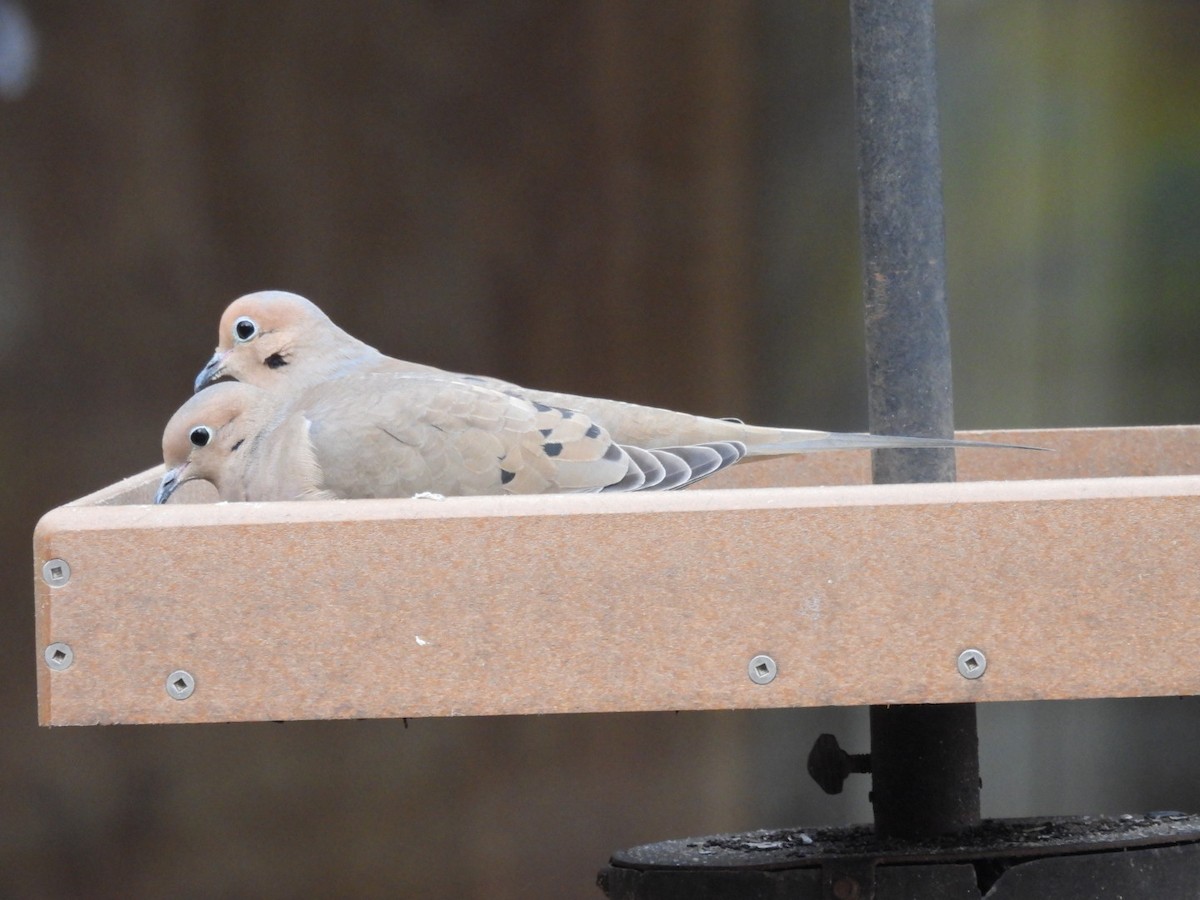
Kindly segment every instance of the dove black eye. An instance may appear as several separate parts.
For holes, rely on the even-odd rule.
[[[193,446],[198,447],[204,447],[209,443],[213,435],[212,430],[206,426],[196,426],[189,432],[189,439]]]
[[[250,340],[256,336],[258,332],[258,327],[252,319],[243,316],[238,318],[235,322],[233,328],[235,339],[239,342],[245,342]]]
[[[287,365],[287,361],[278,353],[274,353],[265,360],[267,366],[272,369],[277,369]]]

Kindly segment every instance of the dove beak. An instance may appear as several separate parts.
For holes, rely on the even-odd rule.
[[[224,363],[226,354],[218,350],[205,365],[196,377],[194,384],[194,392],[198,392],[221,378],[224,374]]]
[[[164,504],[182,483],[180,477],[186,465],[172,469],[167,470],[163,476],[155,496],[154,504]]]

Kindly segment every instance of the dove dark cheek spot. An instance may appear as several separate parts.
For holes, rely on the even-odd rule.
[[[237,451],[242,445],[244,441],[244,438],[239,440],[234,444],[233,444],[231,448],[231,452]]]
[[[267,366],[272,369],[277,369],[287,365],[287,361],[278,353],[274,353],[265,360]]]

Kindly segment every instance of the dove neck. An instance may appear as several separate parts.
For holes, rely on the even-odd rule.
[[[379,369],[385,364],[387,357],[374,348],[346,334],[346,340],[340,341],[331,351],[334,364],[330,377],[335,378]]]

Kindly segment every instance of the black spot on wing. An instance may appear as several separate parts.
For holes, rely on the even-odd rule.
[[[548,442],[543,445],[543,450],[547,456],[554,457],[560,455],[563,449],[562,443],[556,442]]]
[[[539,429],[539,432],[545,437],[549,437],[553,432],[553,428],[545,428],[543,429]]]
[[[547,412],[552,411],[553,407],[541,403],[537,401],[533,401],[533,405],[536,411],[541,412]]]
[[[504,485],[512,481],[515,477],[515,473],[502,468],[500,471],[500,476],[501,484]]]
[[[592,424],[585,433],[585,437],[590,438],[596,438],[600,436],[601,430],[599,426],[595,424]]]

